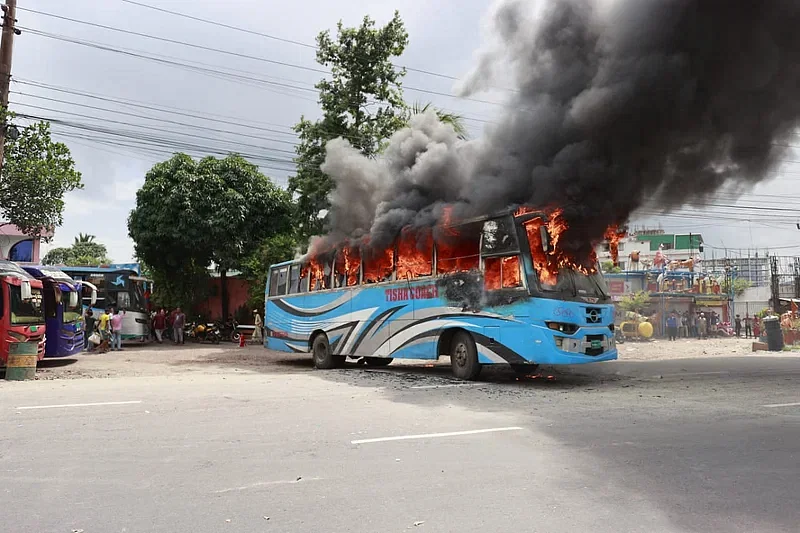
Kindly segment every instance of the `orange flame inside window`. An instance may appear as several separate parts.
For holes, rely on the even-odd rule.
[[[391,248],[384,250],[374,250],[368,249],[364,250],[363,269],[364,270],[363,277],[365,283],[378,283],[391,280],[392,274],[394,267],[394,253]]]
[[[359,281],[359,274],[361,263],[360,250],[356,247],[343,247],[337,254],[335,268],[335,281],[337,287],[358,285]]]
[[[420,232],[409,230],[403,230],[396,246],[398,250],[397,259],[397,279],[400,280],[412,279],[432,275],[433,239],[431,230],[424,230]]]

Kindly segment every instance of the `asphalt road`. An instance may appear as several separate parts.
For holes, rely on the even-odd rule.
[[[486,372],[486,382],[465,385],[451,380],[445,366],[312,371],[305,361],[267,364],[262,371],[255,369],[149,377],[0,383],[0,502],[2,530],[12,533],[213,532],[502,532],[797,532],[800,521],[796,481],[800,476],[800,358],[755,356],[724,359],[615,363],[570,369],[523,380],[504,370]]]

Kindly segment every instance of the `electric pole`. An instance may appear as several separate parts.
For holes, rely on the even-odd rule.
[[[2,110],[2,124],[0,124],[0,170],[2,169],[4,161],[5,141],[8,127],[7,116],[11,75],[13,45],[14,35],[20,33],[15,26],[16,6],[17,0],[6,0],[2,8],[3,13],[2,36],[0,43],[0,107]]]

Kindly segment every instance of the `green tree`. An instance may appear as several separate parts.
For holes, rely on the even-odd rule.
[[[749,280],[742,278],[734,278],[732,284],[732,291],[735,297],[741,296],[744,292],[744,291],[752,286],[752,284]],[[722,292],[729,294],[731,293],[731,284],[730,280],[726,278],[721,285]]]
[[[453,127],[454,130],[460,139],[465,140],[468,138],[468,132],[464,122],[463,116],[436,108],[430,102],[423,105],[417,102],[415,102],[409,109],[407,120],[409,120],[412,116],[425,113],[430,109],[433,109],[440,121]]]
[[[18,137],[6,136],[5,147],[5,156],[0,183],[0,217],[14,225],[27,234],[37,236],[62,224],[64,204],[63,198],[66,193],[83,187],[80,174],[75,168],[75,164],[68,148],[65,144],[52,141],[49,122],[37,122],[22,129]]]
[[[401,55],[408,43],[408,35],[397,11],[392,20],[382,27],[376,28],[374,20],[366,16],[358,28],[346,28],[339,21],[335,40],[327,30],[317,36],[317,62],[331,69],[331,78],[322,80],[314,86],[320,91],[319,101],[323,114],[321,119],[312,121],[303,116],[294,128],[300,140],[296,150],[297,174],[289,178],[289,190],[298,197],[298,214],[302,223],[299,233],[304,242],[312,235],[322,233],[324,220],[319,217],[320,212],[329,208],[328,196],[335,185],[330,177],[321,172],[320,165],[324,162],[326,141],[339,137],[345,138],[365,155],[372,156],[379,152],[384,142],[407,122],[407,108],[403,99],[401,83],[406,69],[397,69],[390,59]]]
[[[74,243],[75,245],[85,243],[93,243],[96,237],[94,235],[79,233],[80,234],[76,237],[75,238]]]
[[[638,291],[638,292],[626,295],[617,304],[617,306],[624,311],[640,313],[650,305],[650,294],[646,291]]]
[[[293,259],[300,249],[300,244],[294,232],[287,231],[273,236],[265,240],[258,248],[244,263],[242,267],[242,273],[251,283],[248,305],[248,309],[258,309],[264,306],[264,296],[269,267],[274,264]]]
[[[601,264],[601,268],[603,272],[608,273],[621,273],[622,269],[618,266],[614,265],[613,261],[606,261]]]
[[[42,260],[42,264],[51,265],[84,266],[98,266],[111,263],[112,262],[108,255],[107,248],[102,244],[94,241],[95,236],[81,234],[76,237],[72,246],[66,247],[55,248],[49,251]]]
[[[151,268],[158,291],[164,290],[173,303],[187,307],[198,300],[198,285],[207,286],[208,268],[214,263],[220,272],[222,309],[223,316],[228,316],[227,287],[227,271],[240,268],[264,240],[290,230],[292,221],[293,207],[289,193],[275,185],[253,165],[235,153],[222,159],[207,157],[197,162],[185,154],[177,154],[168,160],[157,164],[146,174],[144,184],[137,194],[136,206],[128,218],[129,233],[135,244],[136,255]]]

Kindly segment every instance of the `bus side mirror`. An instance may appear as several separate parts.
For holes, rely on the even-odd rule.
[[[550,236],[546,226],[542,225],[544,226],[540,226],[540,234],[543,252],[547,253],[549,251],[550,243]]]
[[[21,300],[28,300],[32,299],[32,291],[31,286],[29,281],[23,281],[20,288],[21,292]]]
[[[92,289],[91,292],[91,299],[90,306],[94,306],[97,300],[97,291],[96,289]]]
[[[71,291],[69,294],[69,307],[72,308],[76,307],[78,304],[78,295],[77,291]]]

